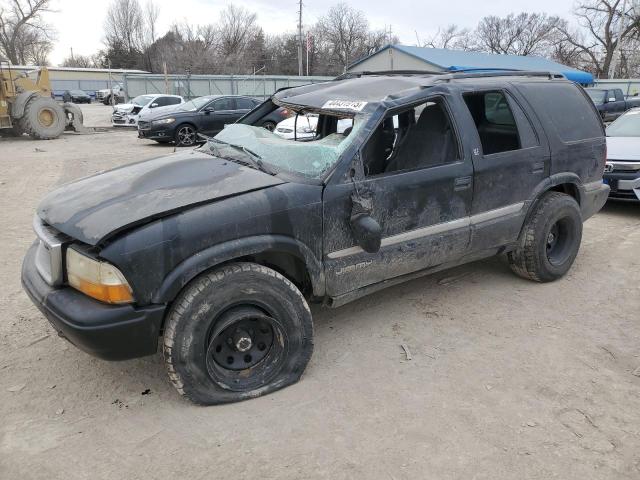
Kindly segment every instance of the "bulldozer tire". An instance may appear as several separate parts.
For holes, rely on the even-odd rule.
[[[20,126],[23,131],[32,137],[38,139],[53,139],[58,137],[63,133],[66,123],[66,116],[62,107],[54,100],[47,97],[35,96],[26,104],[23,116],[20,120]]]

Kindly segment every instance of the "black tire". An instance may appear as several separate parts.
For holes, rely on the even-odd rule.
[[[11,128],[1,129],[0,130],[0,134],[7,137],[21,137],[24,133],[19,125],[20,124],[14,124]]]
[[[22,118],[20,120],[20,128],[32,137],[38,139],[53,139],[59,137],[64,131],[66,124],[66,116],[61,105],[49,97],[35,96],[30,99],[26,104]]]
[[[579,206],[575,199],[566,194],[557,192],[548,192],[541,197],[524,226],[519,239],[517,248],[508,254],[508,259],[512,270],[521,277],[540,282],[549,282],[560,278],[565,275],[572,265],[578,253],[581,241],[583,224]]]
[[[189,147],[194,146],[198,143],[197,130],[193,125],[189,124],[182,124],[175,128],[174,141],[176,145],[180,147],[182,146]]]
[[[107,96],[103,98],[102,103],[105,105],[109,105],[111,100],[111,96],[109,95],[107,95]]]
[[[267,121],[262,124],[262,127],[272,132],[274,131],[276,127],[276,123],[272,121]]]
[[[252,263],[233,263],[201,275],[184,288],[174,303],[167,317],[164,333],[164,357],[170,380],[179,393],[195,403],[207,405],[240,401],[270,393],[298,382],[313,352],[313,325],[310,310],[302,294],[289,280],[270,268]]]

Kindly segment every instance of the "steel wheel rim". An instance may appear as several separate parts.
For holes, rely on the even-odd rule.
[[[278,320],[261,309],[253,305],[238,305],[230,308],[212,320],[211,332],[205,344],[206,350],[205,355],[207,372],[210,378],[221,387],[233,391],[249,391],[265,385],[281,371],[288,354],[288,344],[286,332]],[[251,336],[251,345],[241,343],[242,348],[247,348],[244,352],[238,351],[234,354],[230,355],[231,349],[236,348],[244,335],[234,336],[235,329],[244,326],[243,330],[247,333],[250,327],[245,325],[255,320],[256,325],[268,324],[269,328],[260,335]],[[233,362],[226,361],[228,356],[233,356]],[[232,338],[232,344],[228,344],[228,338]],[[260,342],[264,342],[264,349],[261,348]],[[251,354],[251,359],[243,357]],[[220,351],[216,351],[218,347],[222,347]]]
[[[235,371],[253,368],[265,358],[273,345],[274,337],[274,332],[270,321],[271,317],[258,314],[248,314],[243,318],[235,320],[209,341],[208,351],[215,362],[222,368]]]
[[[190,145],[194,142],[195,138],[195,131],[190,127],[185,126],[180,128],[178,132],[178,138],[180,143],[186,145]]]
[[[571,251],[573,228],[573,221],[568,217],[564,217],[559,219],[552,225],[546,235],[545,244],[546,255],[549,262],[553,265],[561,265],[567,261],[571,255]]]

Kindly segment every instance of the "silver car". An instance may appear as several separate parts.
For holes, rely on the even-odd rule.
[[[624,114],[606,128],[607,142],[607,159],[603,181],[611,187],[609,198],[615,199],[636,201],[640,200],[640,108],[634,108]]]

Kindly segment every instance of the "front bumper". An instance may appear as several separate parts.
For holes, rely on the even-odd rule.
[[[614,172],[606,172],[603,177],[605,183],[609,185],[611,190],[609,197],[613,199],[622,200],[627,200],[636,201],[640,200],[640,172],[636,171],[622,172]]]
[[[59,334],[87,353],[106,360],[124,360],[154,354],[157,350],[158,339],[166,307],[165,305],[154,305],[143,307],[135,307],[131,305],[110,305],[94,300],[70,287],[52,287],[45,282],[37,271],[35,263],[37,241],[28,250],[22,265],[22,285],[31,299]]]
[[[585,185],[581,197],[581,210],[583,221],[589,218],[602,209],[608,197],[610,189],[608,185],[600,181],[596,181]]]
[[[156,126],[147,124],[144,128],[139,125],[138,128],[138,138],[144,138],[154,140],[165,140],[169,141],[174,139],[175,133],[175,125],[172,124]]]

